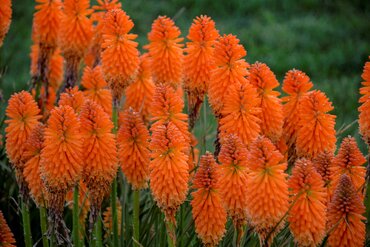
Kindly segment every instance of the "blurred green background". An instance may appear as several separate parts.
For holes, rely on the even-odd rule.
[[[248,53],[246,60],[250,63],[257,61],[267,63],[276,74],[281,83],[285,73],[290,69],[295,68],[305,71],[311,78],[316,88],[324,91],[331,99],[335,108],[333,113],[337,115],[337,129],[354,121],[358,114],[357,110],[362,69],[370,54],[370,1],[353,0],[325,1],[305,0],[301,1],[285,0],[280,1],[268,0],[264,1],[252,0],[247,1],[229,0],[225,1],[217,0],[192,1],[188,0],[155,1],[134,0],[130,1],[122,1],[123,8],[131,17],[136,25],[133,32],[139,34],[138,40],[141,47],[147,43],[146,35],[150,30],[152,21],[159,15],[166,15],[175,19],[176,24],[181,28],[183,38],[187,35],[188,30],[193,18],[201,14],[207,14],[214,19],[221,34],[233,33],[238,36]],[[32,17],[34,10],[35,1],[13,0],[13,19],[10,30],[0,51],[0,87],[3,97],[0,108],[0,118],[3,119],[7,100],[13,92],[28,88],[30,77],[29,72],[30,62],[29,57],[31,40]],[[0,159],[0,203],[2,209],[7,208],[7,218],[16,218],[16,203],[9,203],[9,198],[15,195],[17,189],[14,180],[14,176],[6,162],[4,150]],[[343,134],[355,136],[360,141],[357,130],[358,126],[355,124]],[[17,236],[21,236],[19,227],[15,223],[12,227]],[[365,151],[365,145],[360,140],[361,149]],[[2,133],[5,126],[1,125],[0,129]]]

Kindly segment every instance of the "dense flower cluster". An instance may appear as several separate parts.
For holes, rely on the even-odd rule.
[[[180,30],[172,19],[160,15],[153,23],[147,38],[146,53],[140,54],[137,35],[131,33],[135,24],[117,0],[99,0],[91,8],[89,0],[36,0],[36,9],[33,21],[31,57],[31,89],[13,94],[8,101],[5,114],[6,153],[15,173],[20,188],[23,222],[26,237],[30,241],[27,230],[28,195],[32,198],[42,214],[44,207],[48,210],[48,231],[43,232],[43,242],[50,236],[59,245],[72,245],[63,212],[66,205],[73,210],[73,229],[73,244],[77,247],[86,235],[90,244],[102,246],[110,241],[118,246],[120,233],[125,245],[141,246],[140,238],[152,239],[157,237],[162,226],[166,227],[169,246],[176,246],[176,235],[187,236],[195,232],[204,246],[217,246],[225,235],[225,241],[231,238],[227,226],[231,225],[235,232],[235,246],[239,246],[253,234],[258,234],[261,246],[271,246],[276,239],[280,245],[281,231],[299,246],[318,246],[325,238],[330,246],[362,246],[365,240],[364,193],[367,187],[365,158],[354,138],[341,136],[335,131],[336,116],[331,113],[334,107],[324,92],[314,89],[311,80],[304,72],[294,69],[287,72],[282,83],[283,98],[279,92],[280,83],[272,70],[266,63],[256,62],[251,65],[245,60],[247,53],[240,40],[234,34],[220,35],[211,17],[202,15],[194,19],[188,33],[186,47]],[[366,62],[363,72],[359,113],[359,132],[366,143],[370,146],[370,62]],[[3,0],[0,6],[0,46],[8,30],[12,12],[10,0]],[[13,246],[15,241],[0,211],[0,246]],[[197,119],[207,96],[218,128],[208,122],[206,105],[201,127],[197,125]],[[215,139],[215,154],[206,151],[208,140]],[[101,208],[107,206],[109,192],[111,201],[103,215],[103,229],[101,225]],[[158,216],[147,215],[156,211],[164,215],[164,224]],[[139,222],[144,219],[156,225],[139,226]],[[90,213],[88,234],[85,227]],[[191,238],[189,244],[200,243]],[[184,106],[188,106],[188,114],[184,113]],[[337,149],[337,138],[342,142]],[[133,220],[126,219],[132,212]],[[245,237],[245,228],[250,236]],[[102,243],[103,230],[106,236]],[[143,228],[149,232],[140,233]]]

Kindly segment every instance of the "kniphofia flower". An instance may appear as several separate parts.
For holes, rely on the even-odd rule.
[[[362,83],[363,87],[359,89],[362,96],[359,101],[362,104],[358,109],[360,113],[358,122],[359,120],[360,133],[369,146],[370,146],[370,62],[366,62],[364,68],[362,76],[363,81]]]
[[[297,160],[293,169],[292,174],[289,180],[289,187],[291,190],[291,201],[292,205],[289,212],[288,220],[290,229],[296,242],[301,246],[317,246],[322,240],[325,234],[326,220],[326,191],[324,187],[324,183],[319,173],[315,169],[311,161],[304,158]]]
[[[146,46],[144,48],[148,49],[151,60],[151,64],[153,79],[155,84],[162,84],[170,85],[176,89],[180,86],[183,78],[183,54],[182,45],[183,38],[179,38],[181,31],[175,24],[173,20],[165,16],[160,16],[153,22],[151,31],[148,35],[148,39],[150,43]]]
[[[159,125],[152,129],[152,135],[150,145],[151,154],[150,169],[150,187],[154,198],[158,205],[165,214],[166,221],[175,223],[175,214],[180,205],[185,201],[188,190],[188,184],[189,174],[187,160],[188,162],[188,156],[183,151],[187,144],[184,139],[183,135],[173,123],[171,122],[163,125]]]
[[[89,199],[91,203],[91,215],[94,223],[100,211],[102,200],[109,190],[112,182],[116,175],[118,166],[117,149],[115,137],[113,133],[112,134],[113,125],[109,115],[104,111],[102,107],[93,101],[87,100],[82,107],[80,115],[81,128],[80,132],[83,139],[82,149],[85,150],[82,155],[84,164],[83,178],[89,191]]]
[[[70,106],[66,105],[57,107],[51,111],[45,131],[44,147],[41,152],[41,164],[40,169],[43,180],[49,193],[49,217],[52,229],[56,230],[61,223],[64,203],[66,193],[77,183],[81,176],[83,170],[83,166],[82,153],[83,155],[82,144],[83,140],[80,131],[80,122],[74,110]]]
[[[223,102],[223,108],[221,112],[222,116],[219,121],[219,129],[221,132],[221,139],[226,134],[236,134],[241,139],[244,144],[249,145],[252,141],[256,139],[260,132],[260,117],[261,109],[259,106],[259,101],[256,89],[249,83],[242,84],[238,83],[234,83],[229,88],[228,93]]]
[[[357,192],[355,187],[352,182],[350,177],[344,174],[340,177],[338,186],[334,193],[333,199],[329,205],[328,210],[328,231],[330,231],[328,242],[330,246],[335,247],[344,246],[357,247],[364,246],[365,238],[365,225],[363,221],[367,219],[363,215],[365,212],[365,208],[360,197]]]
[[[215,42],[214,59],[216,68],[212,69],[208,90],[209,102],[216,116],[219,116],[223,107],[224,103],[227,98],[228,88],[235,84],[236,87],[247,83],[247,79],[249,64],[244,59],[247,53],[243,46],[239,42],[236,36],[229,34],[221,37]]]
[[[38,120],[42,117],[39,115],[40,111],[36,103],[30,93],[23,91],[20,92],[13,94],[9,100],[7,109],[6,110],[6,115],[8,119],[4,121],[7,125],[5,130],[6,134],[6,148],[8,157],[10,161],[14,166],[17,170],[24,168],[21,160],[24,150],[26,141],[30,135],[33,129],[38,125]]]
[[[299,107],[302,99],[306,94],[312,87],[313,85],[308,76],[303,72],[299,70],[294,69],[287,72],[284,79],[282,89],[288,96],[282,98],[283,102],[286,102],[283,106],[284,120],[283,132],[288,145],[290,148],[295,142],[300,120],[299,115]]]
[[[76,85],[78,73],[78,68],[81,60],[84,56],[90,44],[93,35],[92,22],[88,17],[93,11],[89,9],[90,1],[88,0],[64,0],[63,12],[60,29],[60,46],[66,61],[65,84],[65,88],[73,87]]]
[[[128,85],[135,79],[139,66],[139,53],[137,49],[138,43],[134,41],[136,39],[137,35],[129,33],[134,26],[133,22],[127,14],[122,9],[113,9],[106,13],[104,20],[104,26],[102,32],[103,37],[101,58],[103,73],[112,91],[114,99],[119,99]]]
[[[282,154],[278,151],[270,139],[262,136],[258,138],[251,144],[247,162],[249,170],[246,187],[246,194],[248,217],[253,227],[260,237],[261,243],[265,241],[271,242],[273,238],[281,229],[284,225],[284,222],[279,222],[287,211],[289,206],[289,197],[287,175],[285,172],[287,165]]]
[[[149,54],[145,54],[140,57],[140,64],[138,73],[136,78],[133,83],[129,85],[125,92],[126,96],[125,109],[132,107],[134,111],[139,112],[142,116],[145,122],[149,121],[150,117],[150,108],[153,101],[153,97],[155,89],[155,86],[152,79],[150,63],[150,59],[148,55]]]
[[[299,123],[299,128],[297,133],[296,148],[298,156],[305,157],[314,158],[321,152],[326,151],[333,152],[335,149],[336,140],[335,123],[336,116],[327,113],[334,109],[331,103],[323,92],[315,90],[306,95],[302,100],[299,107],[299,114],[300,118]]]
[[[9,247],[16,247],[16,242],[14,238],[14,236],[5,219],[2,212],[0,210],[0,246]]]
[[[11,23],[12,11],[12,4],[11,0],[4,0],[0,6],[0,17],[1,15],[0,22],[0,48],[3,44],[3,41],[9,29],[10,23]]]
[[[226,212],[222,204],[222,198],[219,191],[220,190],[219,179],[218,166],[212,154],[208,152],[201,157],[200,164],[194,179],[193,186],[196,190],[192,194],[193,198],[191,202],[192,208],[192,212],[195,225],[195,230],[197,234],[201,239],[205,247],[206,246],[217,246],[224,235],[227,218]]]
[[[140,114],[136,112],[131,108],[129,108],[123,113],[121,122],[123,122],[118,132],[117,140],[119,148],[119,157],[122,170],[128,181],[132,186],[134,190],[146,189],[149,178],[149,164],[150,160],[149,141],[150,137],[149,132],[144,124]]]
[[[258,62],[250,66],[249,74],[249,81],[257,90],[258,95],[260,100],[261,116],[261,134],[262,134],[269,138],[275,143],[279,140],[282,134],[282,129],[284,120],[283,111],[283,107],[281,101],[281,99],[277,97],[281,94],[273,89],[279,86],[279,82],[277,80],[275,75],[266,64]]]
[[[318,154],[313,160],[313,164],[316,170],[321,176],[322,177],[327,194],[327,202],[328,204],[331,200],[333,191],[332,186],[333,188],[332,176],[333,170],[334,154],[331,152],[325,151],[323,152]]]
[[[7,155],[16,172],[17,181],[20,188],[21,194],[23,196],[27,196],[27,187],[25,183],[23,174],[24,164],[22,157],[25,150],[26,142],[33,130],[38,124],[38,120],[41,118],[40,111],[36,103],[30,93],[23,91],[22,92],[13,94],[9,100],[6,112],[7,120],[5,120],[7,127],[5,128],[6,136],[6,149]]]
[[[102,71],[101,66],[96,66],[93,68],[87,66],[84,70],[81,82],[81,84],[85,89],[83,92],[86,98],[91,100],[95,102],[100,105],[110,117],[112,113],[112,98],[111,91],[105,87],[107,87],[107,83],[104,79]]]
[[[37,4],[35,8],[37,12],[34,14],[33,27],[33,40],[35,44],[39,46],[38,50],[39,48],[37,63],[37,71],[36,75],[41,77],[43,81],[47,75],[47,68],[50,63],[50,59],[58,45],[58,40],[59,40],[62,15],[62,2],[59,0],[36,0]]]
[[[25,148],[22,159],[25,161],[24,167],[23,174],[31,195],[37,206],[45,207],[47,205],[47,201],[48,197],[46,187],[42,181],[40,169],[41,151],[43,146],[44,138],[44,131],[45,127],[43,124],[39,123],[33,130],[30,135],[25,144]]]
[[[331,177],[333,185],[332,187],[333,191],[337,186],[339,182],[340,178],[342,174],[346,174],[351,180],[356,190],[361,194],[361,190],[365,183],[365,179],[366,169],[363,165],[366,161],[365,157],[363,155],[357,145],[356,140],[352,137],[347,137],[343,139],[337,155],[334,158],[332,167],[331,172],[332,177]]]
[[[72,107],[74,111],[78,114],[79,114],[86,99],[85,98],[83,92],[79,90],[77,86],[73,87],[75,88],[68,88],[65,92],[60,95],[59,105],[62,106],[68,106]]]
[[[97,0],[97,5],[95,5],[91,8],[95,11],[91,14],[91,19],[94,25],[93,30],[93,36],[91,44],[88,52],[85,57],[85,64],[90,67],[94,67],[99,64],[100,60],[101,50],[101,45],[103,41],[102,31],[104,24],[104,18],[107,11],[114,9],[121,9],[121,3],[117,0]]]
[[[222,143],[221,150],[219,154],[218,159],[221,164],[219,171],[220,175],[219,179],[220,187],[219,187],[223,203],[229,215],[232,219],[235,226],[239,229],[246,224],[247,218],[247,177],[248,170],[247,167],[247,149],[238,136],[230,134],[225,137]]]
[[[60,0],[36,0],[37,4],[35,8],[36,12],[34,15],[34,19],[33,24],[39,40],[41,50],[45,48],[55,49],[57,45],[60,33],[61,20],[62,14],[62,4]]]
[[[219,35],[218,31],[215,27],[215,22],[210,17],[201,15],[201,16],[194,19],[189,31],[187,38],[191,41],[186,43],[186,47],[184,50],[186,54],[184,60],[184,86],[188,95],[189,113],[190,119],[189,124],[190,129],[193,129],[195,122],[198,117],[201,106],[204,100],[204,97],[207,91],[209,82],[210,81],[211,71],[215,68],[214,57],[214,44]]]
[[[150,110],[152,118],[153,123],[152,128],[162,125],[168,122],[172,122],[178,129],[182,134],[185,141],[186,150],[183,150],[187,153],[191,139],[190,138],[190,133],[188,129],[188,117],[185,113],[181,113],[184,107],[184,101],[180,96],[172,87],[168,85],[161,84],[156,86],[155,92],[153,98]]]

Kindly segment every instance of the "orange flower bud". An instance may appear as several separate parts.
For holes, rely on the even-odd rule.
[[[296,242],[302,246],[317,246],[322,240],[325,234],[326,218],[326,192],[323,181],[319,173],[315,169],[311,161],[304,159],[298,159],[296,162],[289,180],[289,187],[291,190],[291,195],[292,205],[288,215],[289,226]]]
[[[230,86],[228,94],[224,101],[224,105],[223,109],[221,113],[222,116],[219,121],[219,128],[221,132],[221,139],[226,134],[236,134],[242,141],[245,145],[249,145],[252,141],[256,139],[260,132],[260,117],[261,109],[259,106],[259,101],[256,89],[252,85],[248,83],[242,84],[237,83]]]
[[[195,223],[195,229],[197,234],[201,239],[205,246],[217,246],[224,235],[227,218],[226,212],[222,205],[221,198],[219,191],[220,187],[218,181],[219,181],[218,166],[215,161],[213,155],[207,152],[206,154],[201,157],[200,165],[194,179],[194,188],[197,190],[192,193],[193,198],[191,202],[193,218]]]
[[[131,107],[137,112],[141,114],[145,122],[149,121],[150,117],[150,108],[153,101],[153,97],[155,89],[155,86],[152,79],[150,63],[150,59],[148,55],[149,54],[145,54],[140,57],[140,65],[138,73],[136,78],[134,82],[128,86],[125,92],[126,94],[126,99],[124,108],[127,109]]]
[[[289,194],[288,189],[287,175],[285,172],[287,165],[284,160],[284,156],[280,153],[268,138],[264,137],[258,137],[251,145],[247,163],[249,171],[246,187],[246,197],[248,213],[251,223],[260,237],[261,241],[265,241],[268,236],[268,242],[272,241],[273,237],[279,232],[284,225],[283,221],[274,229],[284,215],[288,211],[289,203],[288,198]]]
[[[84,71],[82,78],[81,84],[85,89],[83,92],[85,97],[93,101],[103,107],[104,110],[110,117],[112,113],[112,98],[111,91],[105,87],[107,87],[107,83],[104,79],[102,71],[101,66],[97,66],[93,68],[93,69],[87,66]]]
[[[344,174],[340,177],[338,186],[334,193],[333,199],[328,208],[328,230],[330,233],[328,241],[329,245],[333,247],[346,246],[350,246],[357,247],[364,246],[365,240],[365,225],[363,221],[367,219],[363,215],[365,212],[365,208],[360,197],[357,192],[349,176]]]
[[[328,99],[325,94],[320,91],[316,90],[309,93],[303,98],[299,107],[299,115],[300,117],[296,143],[297,155],[301,157],[315,158],[320,152],[326,151],[333,152],[336,146],[335,120],[336,116],[329,114],[328,112],[334,109],[331,102]]]
[[[179,38],[181,33],[179,28],[175,24],[173,20],[165,16],[160,16],[152,23],[152,29],[148,35],[148,39],[150,43],[146,46],[144,48],[148,50],[151,58],[151,64],[153,79],[156,84],[162,84],[171,85],[175,90],[181,85],[183,77],[183,54],[182,45],[183,38]]]
[[[281,99],[277,97],[281,94],[277,91],[272,90],[280,85],[276,78],[274,74],[266,64],[257,62],[252,65],[249,71],[249,80],[252,85],[257,89],[258,96],[260,100],[261,114],[261,134],[262,134],[271,139],[274,143],[278,142],[282,134],[282,130],[284,118]]]
[[[333,161],[333,164],[331,170],[331,177],[333,185],[331,190],[334,191],[338,184],[342,174],[346,174],[351,180],[356,190],[361,194],[361,190],[365,184],[365,180],[366,168],[362,165],[367,161],[359,149],[355,140],[353,137],[347,137],[343,139],[337,155],[336,156]]]
[[[187,160],[188,162],[188,156],[183,151],[187,144],[185,142],[183,135],[171,121],[170,123],[163,125],[159,125],[152,129],[152,136],[150,144],[151,156],[152,160],[150,162],[150,187],[154,198],[161,209],[164,213],[167,221],[175,223],[175,214],[180,205],[185,201],[188,190],[188,186],[189,174]]]
[[[123,113],[121,122],[123,123],[119,129],[118,133],[119,157],[122,170],[129,182],[133,187],[134,190],[146,189],[149,178],[149,164],[150,160],[149,141],[150,137],[149,132],[143,122],[139,113],[135,112],[130,108]]]
[[[247,53],[243,46],[239,42],[236,36],[229,34],[221,37],[215,42],[214,59],[216,68],[212,70],[208,90],[209,102],[216,116],[219,116],[224,104],[228,92],[228,88],[235,84],[236,88],[247,83],[247,78],[249,65],[243,58]]]

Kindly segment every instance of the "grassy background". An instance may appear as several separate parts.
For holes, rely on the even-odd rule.
[[[178,0],[166,1],[162,0],[152,1],[138,0],[134,1],[123,1],[123,8],[132,18],[135,24],[133,32],[139,34],[140,48],[147,43],[146,35],[150,30],[152,21],[159,15],[166,15],[174,18],[176,23],[181,28],[184,38],[194,17],[201,14],[207,14],[214,19],[221,34],[233,33],[238,36],[248,53],[246,58],[249,63],[259,61],[267,63],[276,74],[281,83],[285,73],[290,69],[295,68],[305,71],[311,78],[316,88],[325,91],[332,101],[335,108],[334,112],[337,116],[337,128],[350,123],[357,118],[358,94],[361,78],[362,68],[370,53],[370,2],[358,0],[321,1],[307,0],[300,1],[286,0],[278,1],[270,0],[260,1],[256,0],[244,1],[231,0],[223,1],[206,0],[202,1]],[[13,21],[8,35],[0,52],[0,87],[3,97],[0,108],[0,118],[3,119],[6,101],[13,92],[28,88],[29,77],[29,56],[31,41],[32,18],[35,1],[13,0]],[[17,190],[14,180],[14,176],[9,168],[3,150],[0,159],[0,181],[5,181],[0,184],[0,207],[5,213],[7,219],[11,221],[11,226],[18,239],[21,235],[15,202],[8,199],[15,196]],[[344,133],[344,135],[354,135],[359,139],[357,130],[359,126],[355,125]],[[207,121],[212,133],[215,127],[211,117]],[[359,141],[363,151],[366,151],[363,142]],[[3,133],[3,125],[0,129]],[[207,146],[211,148],[209,141]]]

